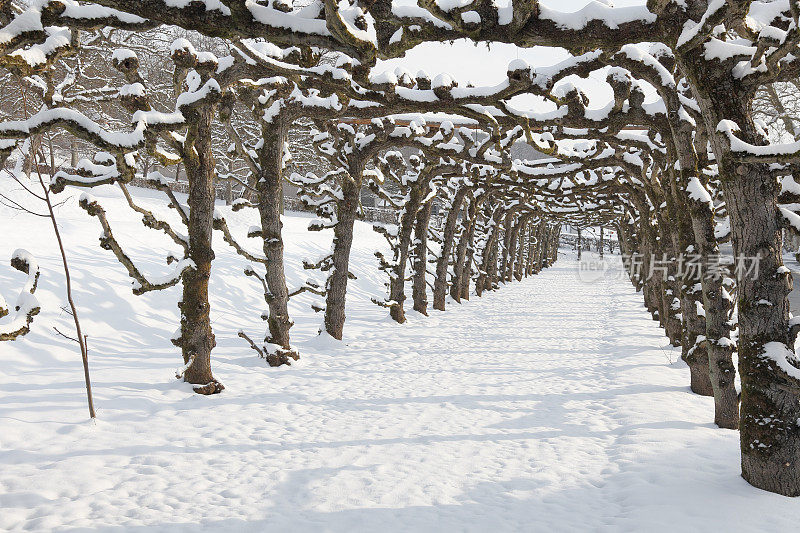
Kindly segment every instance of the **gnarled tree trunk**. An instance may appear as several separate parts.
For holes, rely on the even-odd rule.
[[[263,251],[266,258],[266,270],[265,279],[269,292],[267,303],[269,309],[268,334],[264,341],[281,347],[270,361],[270,365],[275,366],[288,362],[288,358],[298,359],[299,355],[291,348],[289,331],[293,324],[288,315],[288,302],[289,298],[284,269],[284,247],[282,237],[282,224],[281,220],[283,188],[282,169],[283,148],[287,137],[288,124],[281,120],[262,126],[262,135],[263,143],[258,153],[262,175],[256,180],[257,195],[263,242]]]
[[[413,309],[427,316],[427,284],[426,280],[427,274],[427,235],[433,204],[432,199],[421,206],[417,213],[414,228],[414,248],[412,266],[413,270],[412,283],[412,289]],[[430,189],[428,186],[426,190],[422,191],[426,197]]]
[[[441,252],[436,262],[436,275],[433,290],[433,308],[444,311],[448,285],[447,277],[451,254],[455,238],[455,233],[459,215],[461,212],[461,207],[470,189],[465,186],[461,186],[455,193],[448,213],[443,231],[442,238]],[[464,213],[462,227],[467,226],[466,213]],[[454,275],[458,267],[458,258],[454,263]],[[458,278],[454,276],[453,282],[454,286]]]
[[[456,302],[460,302],[462,298],[469,299],[469,287],[471,272],[472,251],[474,232],[478,214],[478,198],[471,197],[464,216],[464,222],[462,225],[462,231],[459,237],[453,269],[454,274],[450,292],[451,296]]]
[[[400,221],[394,258],[394,264],[392,268],[389,286],[390,315],[395,321],[402,323],[406,321],[404,308],[406,272],[411,242],[417,213],[425,196],[422,183],[415,183],[410,186],[408,199],[404,206]]]
[[[183,359],[186,367],[183,373],[184,381],[198,386],[193,389],[200,394],[211,394],[219,392],[225,388],[213,376],[211,368],[211,352],[216,344],[210,320],[209,285],[212,262],[214,258],[212,243],[215,197],[214,185],[215,165],[212,151],[211,132],[214,110],[212,106],[201,106],[197,109],[185,110],[189,124],[186,146],[194,149],[186,150],[184,161],[189,179],[188,221],[189,257],[194,263],[195,268],[185,270],[182,276],[182,298],[178,305],[181,311],[180,336],[172,342],[181,347]]]
[[[526,252],[528,248],[528,241],[530,238],[530,230],[529,217],[525,217],[517,231],[517,242],[516,259],[513,266],[513,275],[517,281],[521,281],[525,271],[525,264]]]
[[[342,199],[337,202],[337,222],[334,228],[332,270],[328,279],[324,324],[326,332],[336,339],[341,340],[346,317],[345,310],[346,295],[349,276],[349,261],[353,240],[354,226],[359,202],[360,190],[360,178],[361,172],[359,172],[359,181],[345,179],[342,184]]]

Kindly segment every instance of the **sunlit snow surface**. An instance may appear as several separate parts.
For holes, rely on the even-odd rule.
[[[301,297],[293,301],[294,339],[303,356],[296,366],[270,370],[235,334],[241,328],[256,336],[263,332],[261,290],[241,273],[243,264],[215,234],[217,254],[212,281],[213,316],[218,345],[214,353],[214,371],[228,389],[216,397],[200,397],[172,378],[180,357],[168,340],[177,326],[176,290],[134,297],[122,268],[97,243],[100,227],[76,206],[78,191],[71,190],[72,199],[60,212],[89,345],[99,422],[88,423],[79,354],[51,328],[69,329],[48,222],[0,208],[0,291],[11,302],[25,277],[6,265],[14,249],[23,246],[35,255],[43,268],[39,297],[44,308],[27,339],[0,346],[0,530],[167,531],[433,531],[793,531],[796,527],[798,502],[751,488],[739,477],[738,434],[712,427],[713,401],[689,393],[688,372],[649,316],[629,282],[611,274],[578,273],[576,260],[567,254],[544,273],[425,319],[411,311],[407,325],[395,325],[369,299],[384,294],[373,252],[383,244],[367,224],[358,223],[345,342],[314,338],[321,320]],[[92,191],[107,209],[116,234],[153,276],[163,272],[166,241],[142,227],[111,188]],[[309,276],[299,263],[329,248],[331,235],[305,232],[309,217],[285,217],[289,285],[295,287]],[[254,214],[219,208],[239,236],[257,221]],[[156,192],[136,190],[150,208],[159,205]]]

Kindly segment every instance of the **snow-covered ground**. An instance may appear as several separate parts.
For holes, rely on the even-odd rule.
[[[369,299],[384,293],[373,255],[383,238],[359,223],[352,270],[359,276],[349,293],[346,338],[341,344],[315,337],[320,320],[300,297],[292,305],[295,340],[303,355],[295,366],[270,370],[235,334],[239,328],[261,335],[263,303],[258,286],[240,273],[243,263],[218,239],[212,303],[218,346],[214,353],[215,375],[228,387],[220,396],[200,397],[172,378],[180,357],[168,340],[177,325],[176,290],[134,297],[120,265],[95,243],[100,228],[73,201],[60,210],[89,343],[99,421],[88,422],[78,352],[51,329],[69,326],[48,222],[0,208],[0,291],[10,303],[24,276],[6,266],[13,249],[24,246],[37,256],[43,269],[40,297],[45,307],[28,338],[0,345],[0,530],[171,531],[790,531],[797,528],[798,501],[753,489],[739,477],[738,434],[712,426],[712,401],[689,393],[688,372],[641,305],[641,298],[620,275],[580,280],[574,258],[566,256],[546,272],[427,318],[410,312],[408,325],[395,325]],[[117,234],[154,273],[163,271],[163,241],[118,208],[122,201],[110,188],[94,192],[109,209]],[[291,287],[308,277],[299,260],[329,248],[329,235],[305,232],[307,217],[293,216],[284,220]],[[253,215],[233,214],[232,227],[241,234],[253,221]],[[159,205],[153,192],[137,191],[149,206]]]

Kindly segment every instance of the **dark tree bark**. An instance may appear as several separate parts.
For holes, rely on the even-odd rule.
[[[791,277],[782,267],[782,228],[777,209],[778,184],[766,164],[746,164],[737,162],[720,134],[711,137],[731,224],[734,253],[737,258],[760,257],[758,276],[740,276],[738,287],[739,311],[739,367],[742,383],[740,429],[743,477],[755,487],[789,496],[800,496],[800,425],[800,381],[778,365],[779,360],[791,367],[797,364],[793,355],[794,335],[790,329],[788,295],[791,290]],[[736,122],[742,130],[737,134],[743,141],[758,145],[764,142],[749,113],[754,88],[742,86],[723,66],[720,71],[700,68],[706,62],[681,57],[681,68],[691,79],[707,131],[714,132],[722,118]]]
[[[519,205],[506,209],[503,219],[503,229],[502,252],[500,256],[500,273],[499,280],[505,282],[510,281],[510,277],[509,273],[514,254],[514,248],[515,244],[514,239],[516,224],[517,214],[520,209]]]
[[[638,242],[636,238],[634,224],[621,221],[617,226],[617,230],[620,246],[620,252],[625,260],[624,265],[628,274],[632,284],[638,292],[643,290],[643,285],[637,271],[633,267],[631,259],[634,255],[639,253],[638,246]]]
[[[487,285],[486,290],[497,290],[499,287],[499,272],[498,267],[500,263],[500,242],[499,238],[495,238],[492,243],[491,252],[487,267]]]
[[[530,226],[529,221],[530,215],[527,215],[519,226],[517,232],[517,242],[516,259],[513,266],[513,274],[517,281],[521,281],[524,275],[526,266],[525,263],[526,254],[528,247],[528,241],[530,238]]]
[[[553,264],[557,261],[558,257],[559,246],[560,236],[562,228],[560,223],[558,223],[554,226],[553,237],[552,260],[551,264]]]
[[[662,286],[661,294],[664,301],[664,329],[673,346],[681,346],[682,339],[687,321],[681,319],[681,281],[677,275],[677,259],[681,249],[680,234],[681,228],[686,229],[686,225],[675,227],[676,209],[673,196],[665,193],[660,186],[654,184],[646,187],[651,197],[653,205],[666,205],[663,209],[657,209],[655,213],[657,222],[658,239],[655,244],[658,250],[656,258],[663,263],[663,259],[666,258],[666,272],[659,270]],[[710,395],[710,383],[707,376],[707,363],[704,359],[693,363],[696,370],[693,374],[692,382],[696,384],[699,394]],[[704,328],[700,328],[696,319],[690,322],[693,329],[693,336],[702,333]],[[696,308],[686,310],[696,318]]]
[[[551,226],[546,221],[542,221],[542,233],[541,244],[538,251],[536,272],[538,273],[542,271],[547,265],[548,258],[550,254]]]
[[[532,269],[533,274],[538,274],[542,270],[546,252],[547,252],[547,242],[548,236],[547,229],[547,224],[543,219],[538,223],[537,232],[534,262]]]
[[[448,285],[448,268],[455,238],[455,234],[461,207],[470,189],[466,186],[462,185],[455,193],[449,210],[443,230],[441,251],[436,263],[436,274],[433,291],[433,309],[444,311]],[[454,270],[453,287],[457,283],[458,277],[454,275],[458,268],[458,258],[454,263]],[[465,211],[462,220],[462,228],[467,225],[467,215]]]
[[[474,228],[477,221],[478,211],[478,198],[470,196],[468,205],[465,211],[464,220],[456,251],[456,255],[453,269],[454,275],[450,290],[451,297],[456,301],[460,303],[462,297],[468,299],[469,291],[469,280],[470,274],[468,271],[471,255],[467,252],[472,249],[472,243],[474,232]]]
[[[500,206],[495,206],[489,218],[488,233],[481,256],[481,260],[480,271],[476,280],[476,294],[480,297],[484,290],[492,290],[496,279],[497,263],[497,253],[500,228],[500,223],[503,218],[505,210]]]
[[[705,317],[702,310],[702,280],[697,278],[689,269],[684,269],[684,274],[679,280],[676,272],[670,276],[679,286],[672,285],[672,290],[676,290],[679,297],[681,318],[677,319],[671,313],[670,318],[682,326],[681,337],[682,358],[690,368],[690,387],[694,393],[706,396],[713,396],[713,387],[710,379],[707,343],[697,341],[706,335]],[[667,206],[664,212],[669,218],[668,235],[662,234],[662,240],[666,237],[670,240],[672,258],[670,265],[678,265],[678,254],[684,254],[685,259],[694,248],[694,241],[690,218],[680,216],[689,210],[682,195],[678,193],[679,188],[674,175],[669,175],[669,192],[665,194]]]
[[[412,283],[412,289],[413,309],[424,315],[428,316],[427,307],[428,302],[427,297],[427,240],[428,228],[433,204],[432,200],[429,200],[421,206],[417,213],[414,228],[414,242],[412,268],[413,268]],[[426,197],[430,191],[429,185],[426,189],[422,191]]]
[[[732,328],[728,319],[731,303],[725,296],[722,277],[704,276],[702,282],[703,306],[705,311],[706,341],[706,348],[709,366],[709,375],[715,400],[715,423],[721,428],[736,429],[739,423],[739,400],[735,385],[735,369],[732,358],[733,344],[730,338]],[[709,264],[710,259],[719,256],[719,248],[714,233],[714,225],[713,214],[706,203],[689,201],[689,207],[695,240],[701,264]]]
[[[507,239],[508,245],[507,251],[505,251],[506,261],[505,268],[501,269],[500,276],[501,281],[506,282],[510,282],[514,279],[517,261],[519,254],[518,246],[521,228],[527,220],[527,216],[523,214],[517,216],[516,221],[511,228],[509,238]]]
[[[466,300],[470,300],[470,285],[472,276],[475,247],[474,239],[477,226],[477,222],[474,218],[473,221],[470,225],[465,236],[466,241],[466,253],[460,279],[460,298]]]
[[[363,168],[356,168],[358,179],[345,179],[342,184],[342,200],[337,202],[337,223],[334,228],[332,271],[328,279],[324,324],[327,333],[338,340],[342,339],[344,325],[346,317],[345,312],[345,305],[347,288],[349,277],[349,261],[353,240],[354,227],[359,201]]]
[[[296,360],[300,357],[291,347],[289,331],[293,324],[288,313],[288,293],[283,262],[284,250],[281,221],[283,186],[282,172],[283,150],[287,137],[288,123],[277,119],[275,123],[262,125],[262,135],[263,143],[258,152],[261,174],[257,179],[255,185],[257,191],[258,209],[260,218],[266,269],[265,280],[269,292],[266,297],[269,310],[268,331],[265,341],[281,347],[269,363],[272,367],[287,363],[289,358]]]
[[[524,271],[526,277],[535,274],[537,251],[540,245],[539,238],[540,240],[540,234],[541,222],[537,223],[532,222],[529,229],[529,233],[526,246],[527,246],[527,251],[526,253],[527,257]]]
[[[406,272],[411,242],[418,211],[426,194],[423,189],[427,185],[422,183],[414,183],[409,188],[408,199],[404,206],[400,221],[396,247],[389,287],[390,315],[395,321],[402,323],[406,321],[404,308]]]
[[[186,366],[183,377],[186,382],[196,385],[193,390],[202,394],[211,394],[219,392],[225,388],[213,376],[211,368],[211,352],[216,344],[210,321],[209,282],[214,254],[212,244],[215,198],[214,188],[215,166],[213,155],[211,134],[214,108],[210,106],[201,106],[196,109],[182,111],[188,116],[189,126],[185,146],[183,162],[186,169],[189,186],[188,204],[189,208],[188,219],[189,257],[194,263],[195,268],[186,269],[182,276],[182,298],[178,305],[181,311],[180,337],[175,342],[182,350],[183,359]]]
[[[658,254],[657,236],[650,220],[650,210],[643,191],[634,191],[631,196],[640,215],[637,221],[637,234],[639,238],[637,252],[639,253],[640,269],[639,277],[642,284],[642,291],[646,307],[656,321],[657,319],[662,327],[666,326],[666,315],[662,276],[658,270],[651,266],[652,261]]]

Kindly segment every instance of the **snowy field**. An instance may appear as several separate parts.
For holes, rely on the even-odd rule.
[[[270,369],[236,336],[237,329],[263,335],[261,292],[253,280],[241,274],[243,264],[218,238],[212,287],[213,318],[218,345],[214,353],[214,374],[228,387],[223,394],[204,398],[172,378],[180,356],[168,339],[177,326],[176,290],[133,297],[125,273],[110,253],[98,248],[99,225],[76,206],[74,199],[61,209],[61,225],[69,243],[77,300],[88,334],[98,422],[88,422],[79,354],[51,328],[69,329],[49,222],[0,208],[0,291],[10,302],[24,277],[6,265],[14,248],[25,247],[39,258],[43,271],[39,297],[45,307],[29,337],[0,347],[0,530],[157,531],[437,531],[796,531],[800,502],[754,489],[739,477],[738,434],[713,427],[713,401],[690,394],[688,371],[643,308],[641,297],[621,277],[605,276],[591,284],[578,280],[575,258],[567,256],[541,274],[427,318],[410,312],[408,325],[394,325],[369,299],[384,293],[373,252],[383,246],[381,237],[359,222],[353,258],[357,278],[348,294],[348,320],[342,344],[315,337],[321,319],[302,297],[293,301],[294,339],[303,356],[293,367]],[[94,192],[107,208],[116,233],[153,275],[162,272],[167,243],[142,228],[111,188]],[[306,233],[307,217],[285,217],[289,286],[294,287],[308,276],[299,261],[330,247],[330,234]],[[253,214],[230,214],[231,225],[240,235],[255,221]],[[150,207],[159,205],[155,192],[137,191]]]

